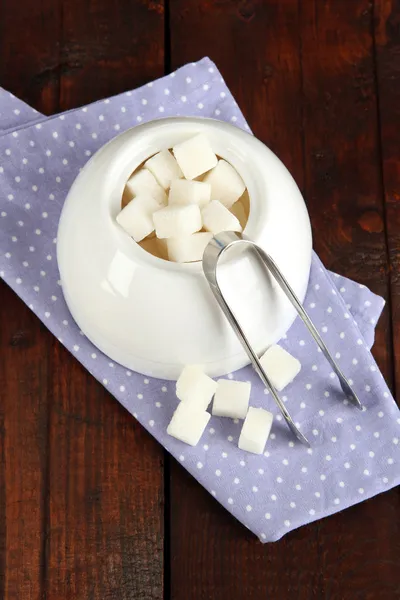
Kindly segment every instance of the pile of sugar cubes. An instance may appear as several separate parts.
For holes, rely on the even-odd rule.
[[[212,415],[218,417],[225,417],[244,420],[238,443],[238,448],[255,454],[262,454],[269,436],[274,416],[267,410],[249,406],[251,389],[251,383],[226,379],[221,379],[216,382],[205,374],[203,368],[198,365],[191,365],[184,368],[176,384],[176,395],[180,401],[167,428],[167,433],[181,441],[193,446],[197,445]],[[274,387],[279,391],[291,383],[300,371],[301,365],[299,361],[278,345],[270,347],[260,359],[262,365]],[[213,402],[211,415],[207,410],[213,398]]]
[[[245,185],[237,171],[226,161],[217,157],[205,135],[200,133],[172,147],[172,152],[168,149],[164,149],[147,160],[129,179],[126,184],[123,197],[123,208],[116,218],[119,225],[137,242],[147,251],[162,258],[181,263],[201,260],[205,248],[214,234],[224,231],[242,231],[248,216],[248,197]]]

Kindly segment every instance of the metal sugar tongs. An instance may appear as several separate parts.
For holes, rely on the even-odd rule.
[[[214,236],[206,248],[203,257],[203,270],[212,291],[217,301],[247,353],[255,370],[265,385],[270,391],[288,426],[298,440],[307,446],[311,446],[309,441],[298,429],[266,373],[255,350],[251,345],[241,326],[224,297],[218,282],[217,268],[219,261],[226,252],[235,245],[247,245],[254,253],[265,267],[273,276],[296,310],[338,377],[343,391],[346,396],[357,408],[362,409],[360,401],[339,367],[328,350],[325,344],[304,308],[287,281],[273,260],[265,251],[244,235],[233,232],[223,232]]]

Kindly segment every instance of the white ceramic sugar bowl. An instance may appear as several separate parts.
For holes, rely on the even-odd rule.
[[[137,372],[164,379],[176,379],[185,364],[203,364],[211,377],[226,374],[248,364],[248,358],[213,297],[203,274],[201,263],[177,264],[152,256],[135,243],[116,223],[126,179],[143,161],[161,149],[168,148],[200,132],[207,136],[216,154],[231,163],[243,178],[250,196],[250,212],[245,233],[272,256],[302,301],[305,295],[309,277],[312,243],[309,219],[302,196],[292,177],[277,157],[259,140],[230,124],[210,119],[186,118],[166,118],[133,128],[115,138],[97,152],[82,170],[70,190],[61,215],[57,240],[58,264],[65,298],[74,319],[92,343],[113,360]],[[221,266],[221,286],[257,349],[261,351],[281,338],[288,330],[296,316],[293,308],[273,282],[243,255]]]

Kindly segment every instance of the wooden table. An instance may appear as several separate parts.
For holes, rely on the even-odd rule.
[[[278,543],[262,545],[191,478],[60,345],[30,311],[5,285],[1,285],[0,448],[0,598],[7,600],[117,599],[232,600],[290,599],[371,600],[400,598],[400,509],[398,489],[291,533]],[[400,166],[399,158],[400,88],[400,4],[398,0],[73,0],[42,0],[37,2],[2,0],[0,7],[0,84],[48,115],[136,87],[193,60],[209,55],[218,65],[256,135],[269,145],[290,169],[304,193],[312,218],[315,248],[327,266],[365,284],[388,301],[378,327],[374,354],[393,391],[400,386]]]

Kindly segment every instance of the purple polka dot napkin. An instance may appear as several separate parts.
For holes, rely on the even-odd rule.
[[[300,320],[296,321],[281,344],[302,362],[301,374],[281,394],[298,426],[312,441],[312,449],[307,449],[292,438],[270,396],[249,366],[236,373],[233,378],[252,382],[251,406],[268,408],[276,417],[264,455],[253,455],[239,450],[237,444],[242,422],[212,417],[198,446],[193,448],[167,436],[166,427],[177,405],[173,383],[147,378],[113,363],[88,341],[75,324],[64,302],[56,261],[56,234],[60,212],[67,193],[79,170],[94,152],[112,137],[136,124],[164,116],[179,115],[202,115],[229,121],[248,130],[246,122],[214,64],[207,57],[141,88],[47,119],[4,90],[0,90],[0,275],[69,350],[223,506],[263,541],[277,540],[290,530],[340,510],[397,485],[400,480],[400,413],[370,353],[374,338],[374,327],[383,307],[383,300],[364,287],[327,271],[314,253],[305,306],[363,403],[363,413],[357,410],[344,398],[337,379]]]

